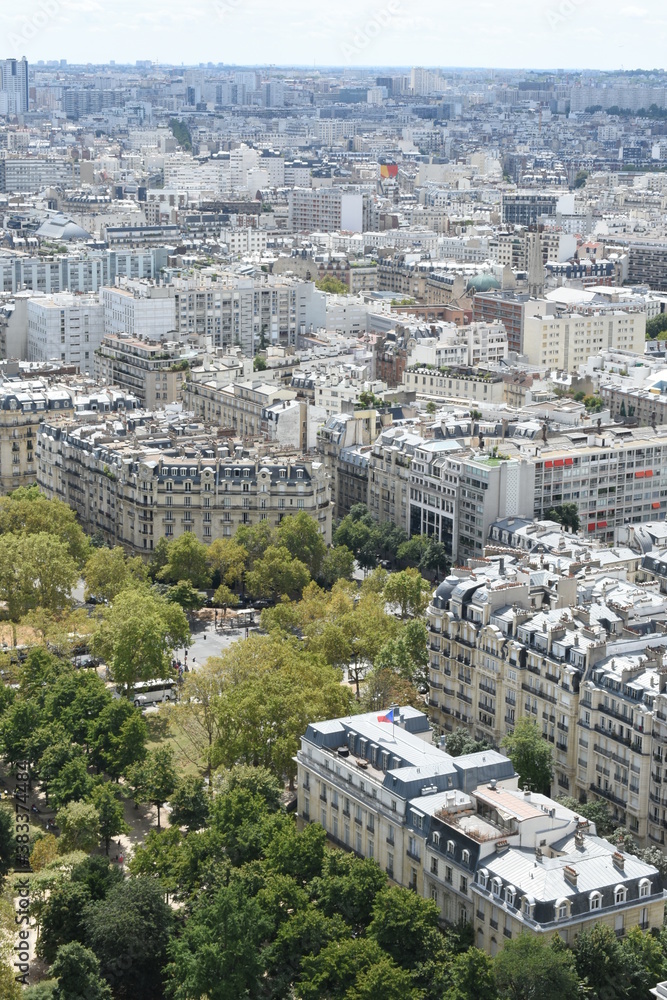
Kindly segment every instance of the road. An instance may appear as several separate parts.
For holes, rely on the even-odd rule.
[[[187,662],[189,667],[195,669],[212,656],[218,656],[233,644],[246,636],[245,628],[237,628],[223,632],[216,630],[213,623],[206,623],[205,628],[198,623],[192,633],[192,643],[187,650]],[[174,657],[184,663],[186,649],[181,648],[174,651]],[[253,634],[256,630],[251,628],[249,634]]]

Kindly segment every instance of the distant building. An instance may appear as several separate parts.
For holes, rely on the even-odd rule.
[[[13,116],[23,114],[29,110],[28,62],[25,57],[19,60],[15,58],[0,60],[0,115],[9,115]]]

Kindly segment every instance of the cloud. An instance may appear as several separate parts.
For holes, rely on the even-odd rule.
[[[633,18],[644,18],[649,12],[646,8],[634,6],[628,6],[621,9],[620,14],[623,16]]]

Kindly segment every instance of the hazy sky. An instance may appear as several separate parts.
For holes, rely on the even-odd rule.
[[[664,67],[667,36],[667,7],[664,0],[527,0],[405,0],[340,0],[327,4],[311,0],[51,0],[0,1],[0,43],[3,56],[26,56],[30,60],[64,58],[71,62],[133,62],[138,59],[190,64],[202,62],[319,65],[464,66],[626,69]]]

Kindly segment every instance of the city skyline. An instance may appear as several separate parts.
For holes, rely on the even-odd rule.
[[[363,7],[345,0],[332,12],[313,10],[301,0],[292,0],[274,7],[261,0],[197,0],[186,10],[175,0],[145,0],[139,11],[129,0],[117,0],[113,24],[109,22],[108,12],[98,0],[33,0],[20,10],[4,8],[0,13],[0,29],[14,58],[25,56],[32,62],[62,58],[74,63],[132,63],[142,59],[177,65],[203,62],[285,66],[395,66],[420,65],[471,67],[489,66],[500,70],[524,67],[603,70],[652,69],[664,63],[667,17],[656,0],[635,4],[618,1],[601,10],[600,5],[569,0],[534,5],[522,0],[501,11],[486,0],[478,0],[462,9],[445,11],[433,0],[426,0],[417,9],[408,8],[403,0],[385,0]]]

